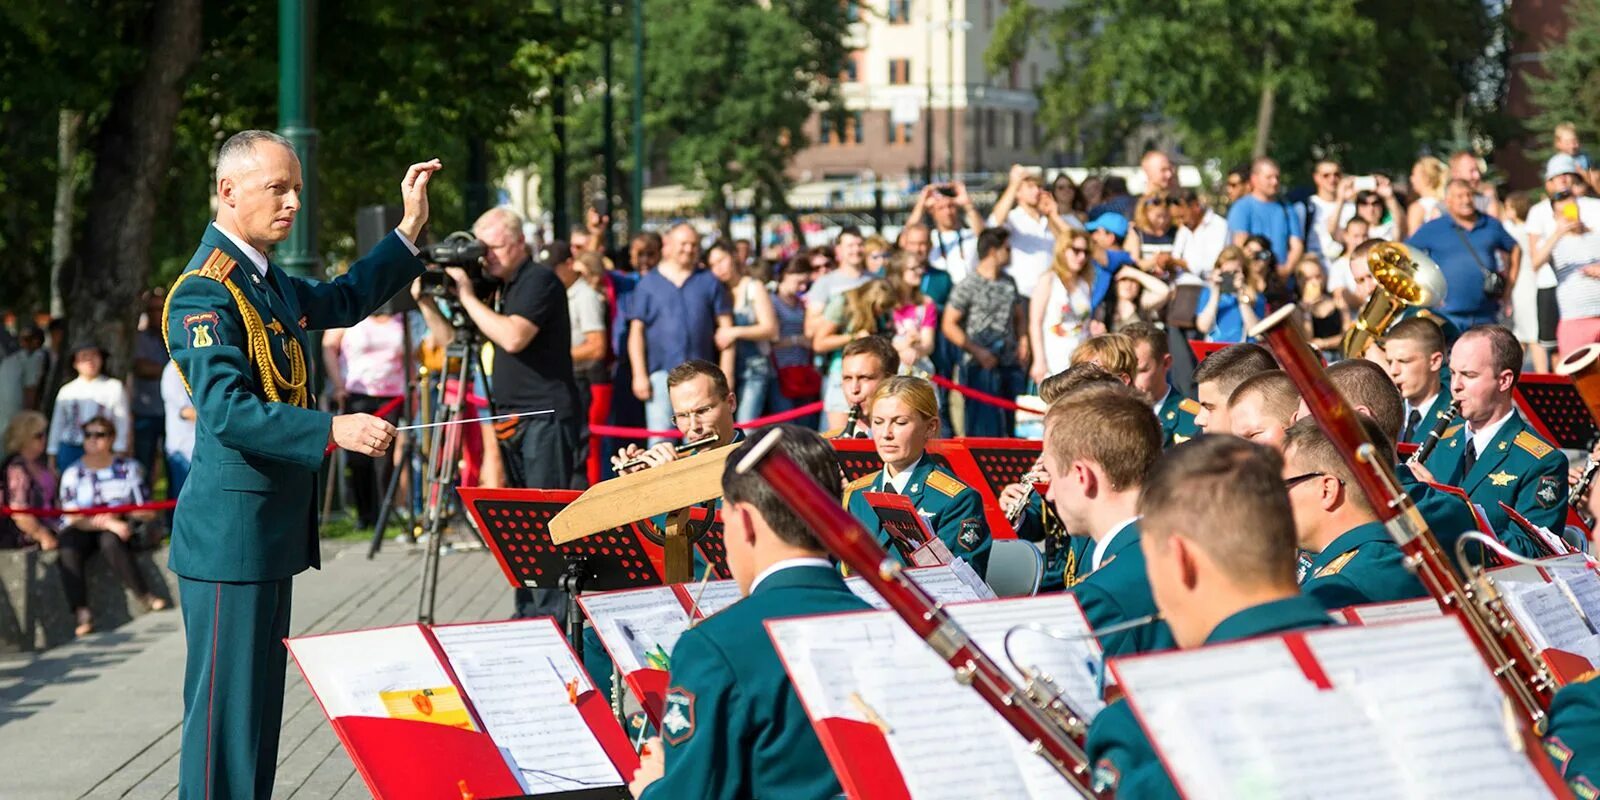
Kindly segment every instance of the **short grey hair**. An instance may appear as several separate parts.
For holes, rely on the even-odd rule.
[[[235,172],[242,166],[244,162],[253,158],[258,144],[266,142],[279,145],[294,152],[293,145],[285,137],[270,131],[253,129],[238,132],[227,139],[218,152],[216,163],[216,176],[218,180]]]
[[[503,228],[526,240],[524,232],[522,216],[514,209],[508,206],[497,206],[482,213],[474,222],[472,229],[475,234],[497,227]]]

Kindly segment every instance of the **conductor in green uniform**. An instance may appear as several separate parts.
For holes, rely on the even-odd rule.
[[[649,740],[629,787],[635,797],[650,800],[741,800],[829,800],[842,790],[766,631],[766,619],[862,610],[870,607],[852,593],[807,525],[758,474],[738,472],[739,463],[773,430],[782,431],[778,446],[823,487],[839,487],[843,481],[833,448],[817,434],[791,425],[759,431],[728,458],[722,479],[727,560],[744,598],[685,632],[674,646],[660,729],[662,738]]]
[[[1445,429],[1441,439],[1421,469],[1413,468],[1421,479],[1461,487],[1484,512],[1490,526],[1510,550],[1529,558],[1547,554],[1529,535],[1514,524],[1500,507],[1502,501],[1536,525],[1558,532],[1563,529],[1568,502],[1567,460],[1557,448],[1534,431],[1515,410],[1512,392],[1521,370],[1522,351],[1513,334],[1502,326],[1485,325],[1467,330],[1450,350],[1452,394],[1460,404],[1461,423]]]
[[[907,496],[931,530],[954,556],[967,561],[980,576],[985,576],[992,540],[979,494],[926,456],[927,442],[937,434],[940,424],[933,386],[924,379],[897,375],[881,382],[868,404],[871,435],[885,468],[860,478],[846,486],[845,506],[887,548],[890,538],[862,492],[889,492]]]
[[[439,161],[411,165],[402,183],[405,212],[399,227],[341,277],[329,283],[291,276],[270,262],[268,251],[287,237],[300,209],[301,166],[288,141],[267,131],[243,131],[226,140],[218,154],[216,176],[217,220],[205,230],[199,248],[168,294],[163,331],[173,360],[191,394],[198,421],[192,469],[176,507],[169,565],[178,577],[187,644],[179,786],[179,798],[266,798],[272,795],[281,722],[293,575],[320,564],[316,495],[326,446],[333,445],[371,457],[386,454],[396,434],[393,425],[367,414],[333,415],[315,409],[310,330],[353,326],[422,272],[414,242],[428,216],[427,184]]]
[[[1319,603],[1299,593],[1295,579],[1297,548],[1290,508],[1281,484],[1282,461],[1274,451],[1231,436],[1209,436],[1176,446],[1152,469],[1139,502],[1143,531],[1140,542],[1155,602],[1180,648],[1189,648],[1335,624]],[[1096,790],[1143,800],[1178,797],[1178,793],[1126,701],[1116,701],[1095,717],[1085,741]]]

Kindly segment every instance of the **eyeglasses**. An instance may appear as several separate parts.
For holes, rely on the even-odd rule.
[[[113,434],[107,431],[86,431],[84,434],[84,440],[99,439],[107,439],[112,438]]]
[[[700,419],[705,417],[722,404],[714,403],[694,409],[686,412],[673,414],[672,418],[675,423],[682,423]]]
[[[886,260],[890,257],[888,252],[877,252],[869,255],[868,260]]]
[[[1325,477],[1330,477],[1325,472],[1316,471],[1299,474],[1283,480],[1283,484],[1286,491],[1291,489],[1298,485],[1314,478]],[[1341,484],[1344,482],[1339,480]]]
[[[1152,197],[1145,200],[1146,206],[1174,206],[1182,204],[1177,198],[1169,197]]]
[[[1089,252],[1088,248],[1074,247],[1069,248],[1069,252],[1079,255],[1087,255]]]

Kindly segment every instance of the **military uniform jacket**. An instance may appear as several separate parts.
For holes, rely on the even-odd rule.
[[[1600,778],[1600,681],[1595,680],[1600,674],[1590,670],[1576,681],[1558,690],[1553,699],[1549,711],[1549,728],[1544,744],[1546,752],[1576,797],[1589,800],[1600,796],[1596,783]]]
[[[1199,429],[1195,423],[1195,416],[1199,409],[1198,403],[1182,395],[1175,389],[1169,387],[1165,397],[1155,410],[1161,425],[1163,438],[1163,446],[1168,447],[1185,442],[1197,435]]]
[[[793,616],[864,610],[870,607],[854,595],[834,569],[817,566],[794,566],[767,575],[749,596],[686,631],[674,647],[661,727],[666,773],[641,794],[641,800],[732,800],[748,798],[767,800],[829,800],[842,790],[765,629],[765,620]]]
[[[355,325],[422,272],[422,263],[393,232],[338,279],[324,282],[290,276],[273,264],[265,278],[230,239],[209,225],[199,248],[167,297],[165,332],[170,353],[191,394],[197,417],[191,474],[182,491],[174,518],[169,566],[176,574],[198,580],[244,582],[279,580],[320,565],[317,517],[318,474],[330,436],[332,415],[314,408],[310,331]],[[270,351],[271,369],[302,384],[304,408],[292,402],[293,391],[276,385],[269,390],[288,402],[270,402],[266,378],[251,352]]]
[[[1402,490],[1411,497],[1419,512],[1454,567],[1455,542],[1465,532],[1479,530],[1477,519],[1470,505],[1460,497],[1438,489],[1425,482],[1418,480],[1407,463],[1402,462],[1394,468]],[[1469,545],[1467,555],[1474,564],[1482,563],[1482,548]]]
[[[1511,523],[1498,503],[1505,502],[1535,525],[1558,531],[1564,527],[1568,498],[1567,461],[1563,454],[1529,427],[1514,410],[1469,471],[1463,470],[1463,456],[1470,440],[1465,423],[1445,429],[1439,443],[1425,464],[1438,482],[1462,488],[1483,511],[1490,526],[1510,550],[1527,557],[1540,557],[1545,553],[1529,536]]]
[[[1146,563],[1139,543],[1140,533],[1137,522],[1132,522],[1116,534],[1108,546],[1099,568],[1086,576],[1071,590],[1077,597],[1092,631],[1157,613],[1146,571]],[[1177,646],[1165,621],[1157,621],[1148,624],[1098,637],[1106,658],[1170,649]],[[1092,558],[1092,545],[1085,558]]]
[[[1425,408],[1419,409],[1420,414],[1418,424],[1409,437],[1402,435],[1401,442],[1419,444],[1425,442],[1429,433],[1440,418],[1450,414],[1449,406],[1453,400],[1448,384],[1441,384],[1440,389],[1431,403]]]
[[[1178,793],[1126,701],[1120,699],[1106,707],[1092,722],[1087,732],[1086,751],[1093,769],[1094,786],[1101,791],[1115,790],[1118,798],[1179,798]],[[1331,626],[1335,623],[1319,603],[1308,597],[1294,596],[1242,610],[1222,621],[1205,640],[1206,646],[1272,634]]]
[[[979,494],[925,456],[912,467],[904,494],[909,498],[932,532],[941,539],[952,554],[966,560],[980,576],[985,575],[992,540]],[[846,487],[845,504],[850,513],[869,530],[875,532],[879,541],[898,559],[898,551],[889,546],[890,537],[862,493],[890,491],[885,472],[880,469],[851,483]]]
[[[1405,567],[1403,554],[1381,523],[1371,522],[1354,528],[1339,536],[1321,552],[1313,555],[1301,593],[1318,600],[1328,611],[1361,604],[1404,600],[1426,596],[1426,591],[1414,574]]]
[[[1038,593],[1057,592],[1075,585],[1086,575],[1089,555],[1093,549],[1093,541],[1089,537],[1072,535],[1066,531],[1058,516],[1047,506],[1048,500],[1034,492],[1025,506],[1017,531],[1018,538],[1042,544],[1044,566]]]

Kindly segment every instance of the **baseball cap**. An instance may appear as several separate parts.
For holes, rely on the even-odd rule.
[[[554,240],[539,249],[538,261],[548,267],[554,267],[572,259],[573,255],[570,244],[564,240]]]
[[[1576,174],[1581,175],[1582,171],[1574,157],[1565,153],[1557,153],[1548,160],[1545,168],[1544,179],[1548,180],[1563,174]]]
[[[1087,231],[1094,231],[1104,229],[1119,237],[1123,237],[1127,235],[1129,228],[1129,221],[1122,214],[1115,212],[1104,212],[1089,222],[1086,226]]]

